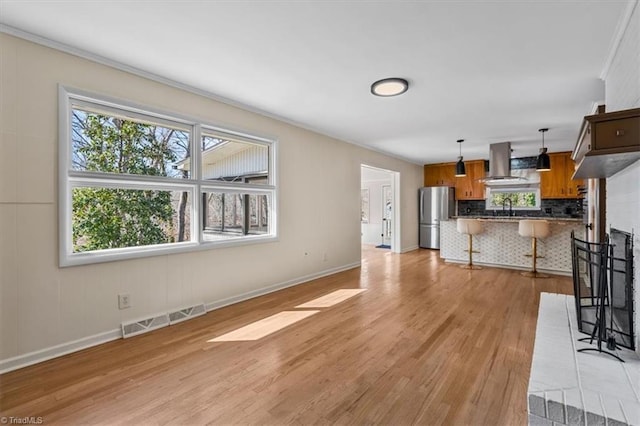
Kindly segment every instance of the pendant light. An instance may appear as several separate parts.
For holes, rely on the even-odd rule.
[[[462,177],[466,176],[466,171],[461,152],[461,145],[463,141],[464,143],[464,139],[461,139],[456,141],[459,145],[459,154],[458,161],[456,164],[456,168],[455,177]]]
[[[551,170],[550,163],[550,159],[547,153],[547,148],[544,147],[544,133],[548,131],[548,128],[543,128],[538,131],[542,133],[542,148],[540,149],[540,153],[537,158],[536,169],[538,172],[549,171]]]

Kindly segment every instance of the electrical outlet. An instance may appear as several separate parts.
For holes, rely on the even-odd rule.
[[[129,294],[119,294],[118,297],[118,306],[120,310],[130,308],[130,302],[131,302]]]
[[[326,252],[324,252],[323,257],[323,261],[326,262],[328,261],[328,256]]]

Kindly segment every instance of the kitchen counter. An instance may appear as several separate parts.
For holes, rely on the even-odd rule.
[[[480,252],[473,256],[474,263],[515,269],[530,270],[532,262],[531,257],[524,256],[531,253],[531,239],[518,235],[518,221],[522,219],[541,220],[547,220],[550,224],[550,235],[546,238],[538,240],[538,254],[537,267],[540,271],[566,275],[571,274],[571,244],[570,235],[573,230],[577,238],[584,239],[585,229],[581,219],[574,218],[518,217],[486,217],[460,216],[464,218],[478,218],[483,222],[483,233],[473,236],[473,248]],[[468,259],[468,236],[457,232],[456,219],[440,222],[440,257],[448,262],[459,263],[466,263]]]
[[[452,219],[463,218],[472,219],[478,219],[482,221],[503,222],[510,222],[522,220],[546,220],[550,222],[555,222],[559,223],[563,222],[572,223],[582,223],[584,219],[580,218],[550,217],[541,217],[519,216],[453,216]]]

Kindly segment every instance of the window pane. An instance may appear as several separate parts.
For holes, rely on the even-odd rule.
[[[524,192],[501,192],[491,191],[489,203],[489,208],[501,208],[507,199],[510,199],[513,208],[536,208],[537,205],[536,200],[536,191]],[[508,200],[507,205],[508,207]]]
[[[77,109],[72,109],[72,169],[79,171],[91,171],[122,174],[160,176],[179,178],[189,178],[189,132],[160,125]]]
[[[190,192],[83,187],[72,189],[72,210],[73,252],[82,252],[105,249],[132,247],[190,241]]]
[[[250,216],[249,227],[249,234],[264,234],[269,233],[269,225],[268,221],[269,217],[268,200],[267,195],[259,195],[253,194],[249,196],[249,202],[250,206],[249,211]]]
[[[247,235],[258,235],[270,233],[269,222],[269,195],[257,194],[247,194],[212,192],[204,192],[203,196],[203,233],[205,241],[211,241],[243,237]]]
[[[202,158],[202,175],[204,180],[214,180],[255,184],[263,185],[268,184],[269,150],[267,144],[253,143],[229,139],[221,136],[211,135],[204,135],[201,140]]]

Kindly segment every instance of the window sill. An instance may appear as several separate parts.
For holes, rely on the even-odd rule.
[[[247,245],[276,242],[278,241],[278,237],[274,235],[261,235],[259,236],[251,236],[215,241],[204,241],[201,243],[189,242],[150,246],[142,248],[129,248],[102,250],[98,252],[90,252],[61,255],[59,262],[60,267],[68,267],[100,263],[135,259],[172,254],[185,253]]]

